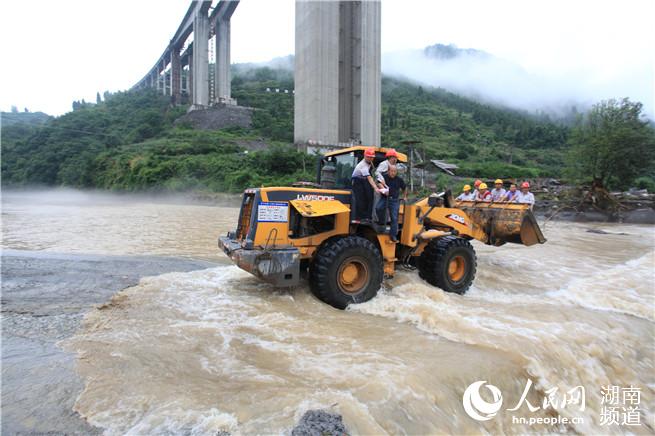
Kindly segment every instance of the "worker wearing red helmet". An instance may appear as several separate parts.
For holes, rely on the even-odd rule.
[[[386,187],[384,177],[385,174],[388,173],[389,167],[397,164],[398,160],[398,155],[394,148],[389,148],[385,154],[386,160],[380,163],[375,172],[376,177],[376,181],[382,186]]]
[[[527,181],[522,183],[520,187],[520,191],[516,194],[513,201],[519,203],[530,204],[531,210],[535,202],[535,199],[533,194],[529,191],[530,185]]]
[[[356,165],[352,175],[352,180],[353,194],[355,202],[355,211],[354,218],[363,221],[370,221],[372,218],[372,213],[374,192],[380,192],[372,176],[375,169],[373,163],[375,156],[375,148],[367,148],[364,153],[364,158]]]
[[[480,179],[476,179],[478,180],[475,180],[474,185],[473,195],[474,199],[477,199],[479,195],[479,187],[482,182]]]

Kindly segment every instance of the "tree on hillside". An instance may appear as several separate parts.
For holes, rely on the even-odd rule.
[[[655,132],[648,122],[642,119],[642,103],[632,102],[627,98],[620,100],[610,99],[597,104],[585,115],[579,118],[577,125],[573,128],[570,138],[571,149],[568,158],[568,173],[578,181],[587,181],[594,180],[609,188],[627,188],[639,175],[645,175],[652,166],[655,149]]]

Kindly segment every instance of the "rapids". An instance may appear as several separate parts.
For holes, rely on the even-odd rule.
[[[60,346],[78,354],[78,370],[86,385],[74,409],[109,434],[179,433],[206,434],[222,430],[237,434],[288,432],[307,409],[324,408],[341,414],[353,434],[520,433],[532,432],[625,433],[652,433],[655,407],[654,359],[655,293],[655,228],[648,226],[549,222],[544,232],[548,242],[535,248],[510,245],[496,248],[474,243],[478,258],[478,275],[471,290],[464,296],[448,294],[423,282],[415,272],[401,271],[370,301],[339,312],[312,297],[306,283],[292,290],[275,290],[229,263],[216,248],[216,237],[233,228],[239,210],[235,207],[156,203],[143,199],[126,201],[69,191],[65,197],[30,193],[3,196],[3,248],[117,254],[177,255],[218,261],[218,267],[186,273],[171,273],[144,279],[138,285],[119,292],[107,303],[87,315],[80,331]],[[639,410],[641,427],[604,426],[601,419],[601,386],[638,387],[641,391]],[[480,379],[501,390],[503,405],[495,418],[477,422],[465,413],[461,400],[467,386]],[[538,407],[553,387],[562,393],[581,385],[587,394],[584,412],[575,405],[529,411],[525,403],[516,412],[506,410],[517,405],[529,378],[533,384],[526,400]],[[516,423],[516,418],[566,418],[576,422],[556,425]],[[625,235],[588,233],[589,228]]]

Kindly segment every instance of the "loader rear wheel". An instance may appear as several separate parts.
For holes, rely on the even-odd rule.
[[[476,256],[473,248],[467,240],[452,235],[431,240],[426,246],[419,259],[419,276],[432,285],[439,287],[445,291],[460,294],[464,294],[469,288],[474,279],[476,270]]]
[[[366,239],[358,236],[349,236],[329,241],[318,250],[310,267],[310,287],[312,292],[318,299],[339,309],[345,309],[349,304],[365,302],[375,297],[383,279],[383,271],[382,258],[379,250],[373,243]]]

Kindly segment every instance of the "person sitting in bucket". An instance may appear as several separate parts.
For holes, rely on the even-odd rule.
[[[475,195],[471,190],[471,186],[467,184],[468,185],[464,185],[463,190],[463,192],[455,199],[458,201],[474,201],[475,199]]]
[[[478,192],[477,196],[475,200],[478,201],[490,202],[491,200],[491,192],[489,191],[486,183],[481,183],[478,188]]]
[[[476,179],[474,183],[474,188],[473,193],[474,199],[477,199],[479,191],[479,187],[482,182],[480,179]]]
[[[521,189],[514,198],[514,202],[526,204],[530,204],[530,209],[534,208],[533,207],[535,202],[535,198],[533,194],[529,191],[530,187],[530,183],[526,181],[521,184]]]
[[[512,202],[518,193],[516,184],[511,184],[509,189],[503,198],[502,201],[508,202]]]
[[[494,202],[500,202],[504,198],[506,194],[506,190],[503,187],[503,181],[500,179],[496,179],[495,182],[495,187],[491,192],[491,201]]]

